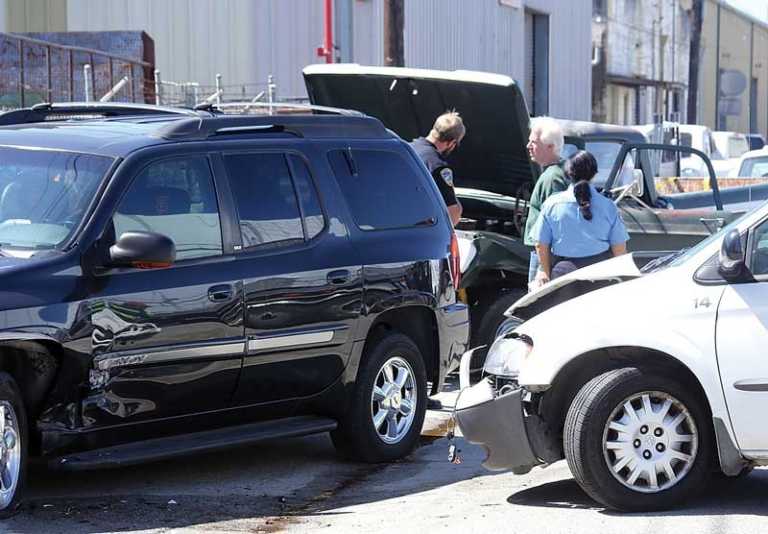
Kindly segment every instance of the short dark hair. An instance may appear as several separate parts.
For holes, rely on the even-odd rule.
[[[598,168],[597,161],[591,153],[583,150],[579,150],[567,160],[565,167],[565,171],[574,183],[573,191],[580,208],[580,212],[586,221],[592,220],[591,203],[591,191],[589,185],[589,181],[598,173]]]

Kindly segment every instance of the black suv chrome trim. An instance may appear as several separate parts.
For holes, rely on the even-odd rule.
[[[94,365],[98,370],[105,370],[129,365],[153,363],[161,363],[169,361],[213,357],[244,354],[245,342],[234,342],[236,343],[212,344],[201,345],[192,347],[164,348],[157,350],[148,349],[142,350],[118,352],[101,355],[95,358]]]

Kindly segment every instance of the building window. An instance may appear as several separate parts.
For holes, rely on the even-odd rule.
[[[603,17],[607,16],[607,6],[608,0],[593,0],[593,15],[596,16],[603,16]]]
[[[549,113],[549,16],[526,9],[525,16],[525,93],[532,115],[545,115]]]

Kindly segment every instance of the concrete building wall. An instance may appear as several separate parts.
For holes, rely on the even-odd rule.
[[[707,0],[704,5],[703,10],[700,57],[700,69],[698,105],[698,123],[715,129],[716,121],[716,102],[718,47],[718,4],[712,0]]]
[[[698,104],[699,115],[698,122],[716,130],[722,129],[749,132],[754,125],[757,131],[764,135],[768,134],[768,26],[726,6],[721,0],[707,0],[704,7]],[[756,83],[754,109],[751,100],[751,91],[753,78]],[[718,80],[718,68],[722,75]],[[721,93],[718,98],[718,89]]]
[[[719,113],[720,117],[717,129],[730,130],[741,132],[749,132],[749,108],[751,60],[751,23],[731,10],[722,9],[720,25],[720,62],[719,66],[721,74],[720,88],[721,96],[719,103]]]
[[[640,0],[610,0],[606,6],[604,49],[606,83],[615,89],[606,92],[606,120],[620,124],[629,124],[649,122],[658,114],[683,114],[685,107],[690,41],[690,21],[687,13],[676,0],[669,0],[651,3]]]
[[[756,115],[756,120],[759,132],[768,132],[768,28],[757,26],[754,29],[753,54],[753,67],[752,76],[757,79],[758,87],[763,89],[758,92]]]

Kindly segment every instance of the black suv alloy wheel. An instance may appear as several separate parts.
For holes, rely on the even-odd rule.
[[[424,361],[418,348],[410,338],[397,332],[385,332],[370,340],[362,361],[348,413],[340,422],[339,429],[331,433],[334,444],[340,452],[351,458],[372,463],[392,461],[410,453],[417,443],[425,417],[427,393]]]

